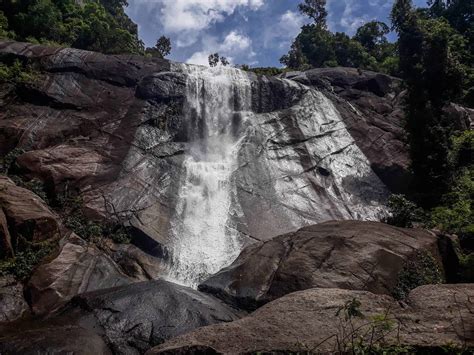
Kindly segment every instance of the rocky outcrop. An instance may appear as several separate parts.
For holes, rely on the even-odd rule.
[[[459,349],[474,348],[474,324],[472,315],[474,291],[473,285],[431,285],[418,288],[411,292],[406,304],[399,304],[386,295],[378,295],[363,291],[355,291],[335,289],[314,289],[293,293],[268,304],[243,319],[230,323],[205,327],[171,340],[146,354],[188,354],[211,353],[232,354],[255,353],[345,353],[356,347],[360,350],[378,347],[400,346],[429,350],[448,346]],[[353,346],[351,339],[358,339]]]
[[[164,281],[149,281],[83,294],[74,298],[69,305],[54,316],[38,322],[19,323],[16,330],[7,326],[0,330],[0,352],[7,352],[16,346],[24,353],[33,353],[45,349],[77,353],[106,354],[110,350],[115,354],[140,354],[164,341],[203,326],[217,323],[235,321],[245,313],[231,308],[213,297],[188,288]],[[77,348],[80,341],[95,350],[89,353]],[[101,337],[108,346],[104,349]],[[62,329],[58,333],[54,329]],[[91,339],[83,339],[87,335]]]
[[[62,306],[77,294],[124,285],[139,281],[124,274],[112,259],[105,253],[93,245],[72,234],[65,241],[58,255],[51,261],[41,265],[36,269],[28,283],[26,289],[29,301],[35,314],[44,314],[51,313]]]
[[[0,42],[0,54],[5,58],[15,57],[33,64],[40,72],[36,81],[5,89],[0,124],[0,152],[6,153],[16,146],[28,151],[17,158],[22,175],[42,179],[53,193],[60,196],[64,190],[74,190],[82,196],[88,215],[95,218],[110,218],[110,212],[105,206],[113,204],[115,211],[131,223],[136,231],[136,245],[153,247],[152,255],[166,259],[170,225],[176,204],[176,193],[183,174],[182,161],[188,138],[183,112],[187,77],[180,66],[163,60],[125,56],[107,56],[96,53],[66,48],[54,48],[15,42]],[[242,244],[252,242],[254,238],[261,240],[308,225],[331,219],[377,219],[388,191],[372,171],[358,145],[368,139],[365,134],[356,145],[345,127],[346,114],[339,116],[329,100],[305,86],[292,81],[261,77],[249,74],[247,79],[250,84],[250,106],[257,117],[247,120],[240,118],[236,130],[246,135],[238,157],[240,167],[233,178],[234,186],[232,225],[239,231]],[[379,146],[374,147],[372,156],[379,154]]]
[[[452,245],[449,239],[424,230],[395,228],[386,224],[371,222],[344,221],[346,222],[330,222],[303,228],[296,232],[280,236],[261,244],[255,244],[246,248],[233,264],[212,276],[199,286],[200,290],[213,294],[242,308],[251,309],[295,291],[314,288],[336,288],[368,291],[378,294],[392,294],[398,282],[399,273],[407,262],[417,258],[419,253],[426,252],[434,257],[442,273],[443,263],[450,264],[456,263]]]
[[[291,79],[319,89],[331,98],[342,116],[345,124],[358,146],[368,158],[372,167],[377,174],[392,191],[397,193],[406,192],[411,178],[408,168],[410,162],[403,125],[403,119],[404,115],[402,102],[403,94],[400,80],[383,74],[351,68],[321,68],[310,70],[304,73],[294,72],[283,75]]]
[[[132,230],[134,244],[149,256],[147,264],[170,265],[175,239],[172,229],[184,219],[177,212],[177,199],[187,172],[183,162],[192,147],[188,130],[196,116],[189,112],[188,88],[191,81],[204,74],[202,68],[190,67],[160,59],[125,56],[111,56],[68,48],[57,48],[0,40],[0,56],[2,61],[20,60],[37,71],[33,82],[3,85],[0,91],[0,155],[18,148],[26,151],[16,159],[15,175],[43,180],[50,196],[62,199],[65,194],[81,196],[85,216],[95,220],[124,221]],[[401,191],[409,179],[407,153],[403,141],[401,95],[398,80],[384,75],[341,68],[312,70],[305,73],[288,73],[285,78],[267,78],[234,70],[224,70],[219,75],[233,94],[228,119],[236,145],[235,165],[226,184],[230,196],[224,223],[237,234],[236,250],[246,245],[328,220],[376,220],[385,214],[385,203],[391,191]],[[8,245],[9,236],[0,230],[2,243]],[[127,267],[136,268],[138,264],[132,261]],[[206,81],[216,77],[207,72]],[[201,109],[210,108],[201,101]],[[203,122],[193,123],[199,127]]]
[[[58,218],[49,208],[41,198],[29,190],[17,186],[9,178],[0,175],[0,222],[2,231],[0,235],[2,239],[2,250],[7,250],[6,254],[13,255],[13,250],[17,243],[17,240],[20,236],[30,242],[41,242],[46,240],[57,239],[60,237],[60,227]]]

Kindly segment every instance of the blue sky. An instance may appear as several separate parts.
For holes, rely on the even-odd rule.
[[[254,66],[280,66],[279,58],[288,51],[292,41],[299,32],[302,25],[309,20],[298,12],[297,7],[299,0],[129,0],[129,6],[126,11],[133,20],[138,24],[140,36],[148,46],[152,46],[162,34],[171,38],[173,49],[169,58],[176,61],[197,64],[207,64],[207,58],[210,53],[218,52],[230,59],[233,64],[248,64]],[[328,24],[331,31],[342,31],[352,35],[361,24],[374,19],[387,22],[393,0],[327,0]],[[414,0],[415,5],[425,5],[426,0]]]

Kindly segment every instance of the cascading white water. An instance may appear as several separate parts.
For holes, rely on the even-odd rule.
[[[168,277],[178,283],[194,287],[207,276],[218,271],[232,262],[237,256],[240,250],[237,231],[230,225],[229,212],[231,205],[232,184],[231,175],[237,164],[237,157],[239,142],[236,132],[236,124],[250,114],[251,96],[250,82],[246,74],[237,69],[218,67],[214,68],[180,65],[178,70],[185,72],[187,79],[186,105],[185,110],[189,143],[189,149],[183,164],[185,176],[179,188],[178,199],[175,215],[171,223],[171,233],[174,241],[171,248],[172,262]]]

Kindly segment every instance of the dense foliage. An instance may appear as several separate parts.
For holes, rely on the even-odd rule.
[[[406,100],[407,128],[415,177],[416,200],[424,207],[432,207],[438,204],[442,196],[451,184],[453,170],[449,160],[449,154],[451,147],[451,138],[454,133],[454,123],[442,110],[452,101],[460,101],[462,97],[464,80],[470,68],[462,63],[466,61],[464,50],[466,46],[466,39],[450,25],[446,18],[430,17],[431,12],[415,10],[409,0],[399,0],[395,3],[392,13],[392,20],[399,37],[400,70],[408,90]]]
[[[326,21],[327,13],[325,9],[326,0],[308,0],[299,6],[300,11],[310,17],[314,22],[308,25],[303,26],[301,32],[294,41],[288,54],[283,56],[280,60],[287,68],[303,70],[313,67],[328,67],[341,66],[383,71],[393,74],[397,74],[398,68],[396,54],[396,45],[388,42],[386,35],[389,33],[389,28],[386,24],[376,21],[369,22],[358,29],[356,35],[352,38],[344,33],[333,33],[327,29]]]
[[[2,0],[0,7],[0,37],[36,43],[43,43],[60,45],[112,54],[130,53],[135,54],[145,54],[145,49],[143,42],[139,39],[136,26],[125,13],[124,8],[127,4],[126,0],[86,0],[82,1],[70,0]],[[162,56],[162,52],[168,54],[171,48],[169,40],[164,37],[158,40],[157,47],[150,48],[148,52],[152,55]]]
[[[439,284],[444,282],[443,276],[438,264],[431,254],[425,251],[417,253],[416,257],[407,261],[402,270],[399,272],[398,277],[397,284],[393,292],[393,296],[397,299],[401,300],[406,298],[411,290],[423,285],[432,284]]]

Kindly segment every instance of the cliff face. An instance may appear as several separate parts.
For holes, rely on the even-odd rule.
[[[193,133],[204,134],[189,109],[191,98],[199,108],[214,112],[225,90],[231,89],[232,112],[218,112],[238,143],[237,166],[232,173],[234,189],[232,199],[234,226],[241,232],[257,239],[264,239],[311,223],[334,219],[375,219],[388,192],[404,192],[410,179],[408,154],[404,141],[401,81],[385,75],[348,68],[315,69],[302,73],[287,73],[281,78],[266,78],[231,70],[218,72],[171,63],[165,60],[126,56],[110,56],[72,49],[61,49],[14,42],[0,42],[0,53],[5,58],[18,58],[32,63],[41,73],[34,83],[1,86],[0,153],[4,155],[16,148],[26,150],[17,160],[26,176],[42,178],[54,193],[60,194],[66,190],[75,190],[82,195],[91,216],[109,217],[112,203],[116,212],[129,216],[135,215],[134,226],[161,243],[166,243],[170,219],[176,207],[176,198],[184,172],[183,161],[197,137]],[[450,107],[452,118],[468,126],[468,111],[458,107]],[[190,97],[189,87],[203,81],[200,97]],[[205,123],[206,119],[203,115],[197,119]]]
[[[16,147],[25,150],[16,160],[24,177],[41,179],[55,196],[73,193],[81,195],[87,217],[125,220],[133,227],[136,244],[152,256],[167,259],[180,252],[174,248],[178,228],[189,228],[180,234],[228,234],[235,244],[227,254],[227,259],[235,257],[244,244],[269,238],[307,225],[335,219],[377,219],[383,214],[385,201],[390,191],[398,192],[404,189],[409,178],[407,153],[403,141],[400,84],[397,80],[381,74],[338,68],[286,74],[284,78],[266,78],[232,69],[208,69],[171,63],[165,60],[127,56],[108,56],[79,50],[54,48],[14,42],[0,42],[0,55],[27,61],[41,73],[33,83],[3,86],[1,91],[0,152],[5,155]],[[224,165],[213,163],[213,154],[225,154]],[[197,213],[200,204],[211,211]],[[222,176],[213,182],[207,181],[217,175]],[[202,219],[218,225],[202,224]],[[193,193],[202,196],[193,200]],[[219,187],[214,192],[212,183]]]
[[[23,239],[33,244],[54,242],[46,257],[36,256],[41,262],[22,283],[9,277],[0,279],[0,351],[137,354],[201,326],[233,321],[229,326],[210,326],[161,346],[153,352],[167,351],[170,346],[178,352],[219,350],[223,352],[274,351],[308,351],[299,341],[301,333],[311,346],[337,331],[335,312],[360,297],[370,317],[395,308],[394,317],[403,312],[389,295],[402,283],[403,271],[425,254],[436,277],[433,282],[454,280],[459,262],[451,239],[434,233],[396,228],[375,222],[340,221],[308,226],[331,220],[374,220],[384,213],[387,195],[405,190],[410,179],[402,126],[401,87],[399,80],[383,75],[343,68],[317,69],[270,79],[234,69],[189,66],[164,60],[127,56],[107,56],[96,53],[13,42],[0,42],[0,57],[4,62],[18,60],[35,68],[33,81],[0,85],[0,152],[4,162],[15,160],[14,169],[0,179],[0,255],[9,257]],[[468,313],[470,305],[456,302],[455,310],[445,317],[446,299],[472,294],[472,286],[445,286],[414,290],[408,298],[408,318],[400,318],[402,345],[425,346],[452,344],[472,345],[472,339],[449,328]],[[82,228],[91,220],[125,224],[132,237],[132,244],[117,243],[105,238],[94,239],[95,231]],[[64,223],[69,217],[55,201],[80,201],[82,211],[72,223]],[[287,317],[278,306],[311,316],[297,327],[286,327]],[[416,299],[439,294],[444,297],[430,299],[429,307],[421,307]],[[41,195],[33,179],[42,180],[48,196]],[[451,113],[457,117],[467,116],[461,108],[452,107]],[[271,302],[245,319],[246,312],[267,302]],[[433,324],[441,324],[442,337],[432,332]],[[200,292],[168,281],[194,286],[201,283]],[[9,323],[30,312],[37,317]],[[224,329],[233,329],[235,345]],[[322,333],[329,316],[335,321]],[[412,334],[420,329],[420,318],[424,328],[415,339]]]

